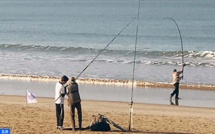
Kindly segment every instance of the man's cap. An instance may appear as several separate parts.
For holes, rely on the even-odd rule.
[[[174,68],[173,72],[177,72],[176,68],[175,70]]]

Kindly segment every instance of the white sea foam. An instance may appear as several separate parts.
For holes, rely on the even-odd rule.
[[[107,85],[124,86],[132,86],[132,81],[130,80],[124,80],[108,79],[104,79],[86,78],[81,78],[76,81],[80,83],[92,84]],[[28,80],[43,81],[53,81],[51,82],[57,81],[61,78],[60,77],[42,76],[30,75],[26,75],[8,74],[0,74],[0,79],[12,79],[25,80],[30,81]],[[153,82],[136,80],[134,82],[134,86],[143,87],[148,87],[173,88],[172,83],[162,82]],[[209,85],[191,84],[181,84],[180,86],[181,88],[190,89],[200,89],[213,90],[215,89],[215,85]]]

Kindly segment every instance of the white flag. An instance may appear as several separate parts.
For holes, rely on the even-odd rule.
[[[37,103],[37,99],[35,94],[34,94],[28,90],[27,91],[27,103]]]

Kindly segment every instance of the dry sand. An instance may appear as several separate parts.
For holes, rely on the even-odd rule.
[[[163,105],[141,104],[134,103],[133,108],[134,108],[133,119],[133,127],[132,131],[128,132],[122,132],[116,128],[111,125],[111,132],[102,132],[105,133],[116,133],[120,134],[125,133],[139,133],[152,134],[158,133],[162,134],[169,133],[167,134],[189,133],[193,133],[197,134],[199,133],[210,134],[215,133],[215,108],[206,108],[186,107],[171,105]],[[34,104],[29,104],[26,108],[26,98],[17,96],[0,96],[0,128],[10,128],[12,133],[13,134],[56,134],[81,133],[85,134],[92,133],[103,133],[101,132],[93,132],[89,130],[76,131],[68,130],[56,130],[55,106],[53,98],[38,98],[38,103]],[[92,115],[100,113],[104,115],[122,127],[128,130],[129,111],[129,107],[128,103],[117,102],[91,101],[82,101],[83,119],[83,127],[86,127],[90,124]],[[71,128],[69,109],[65,102],[65,112],[64,127]]]

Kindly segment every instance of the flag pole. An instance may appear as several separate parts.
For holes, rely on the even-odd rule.
[[[27,91],[29,89],[26,89],[26,105],[27,117],[27,123],[28,121],[28,107],[27,98],[27,94],[28,96]]]
[[[30,103],[37,103],[37,100],[36,95],[35,95],[27,89],[26,92],[26,106],[27,116],[27,120],[29,123],[28,115],[29,117],[28,113],[29,115],[28,111],[29,112],[28,108],[29,110],[28,105]]]

